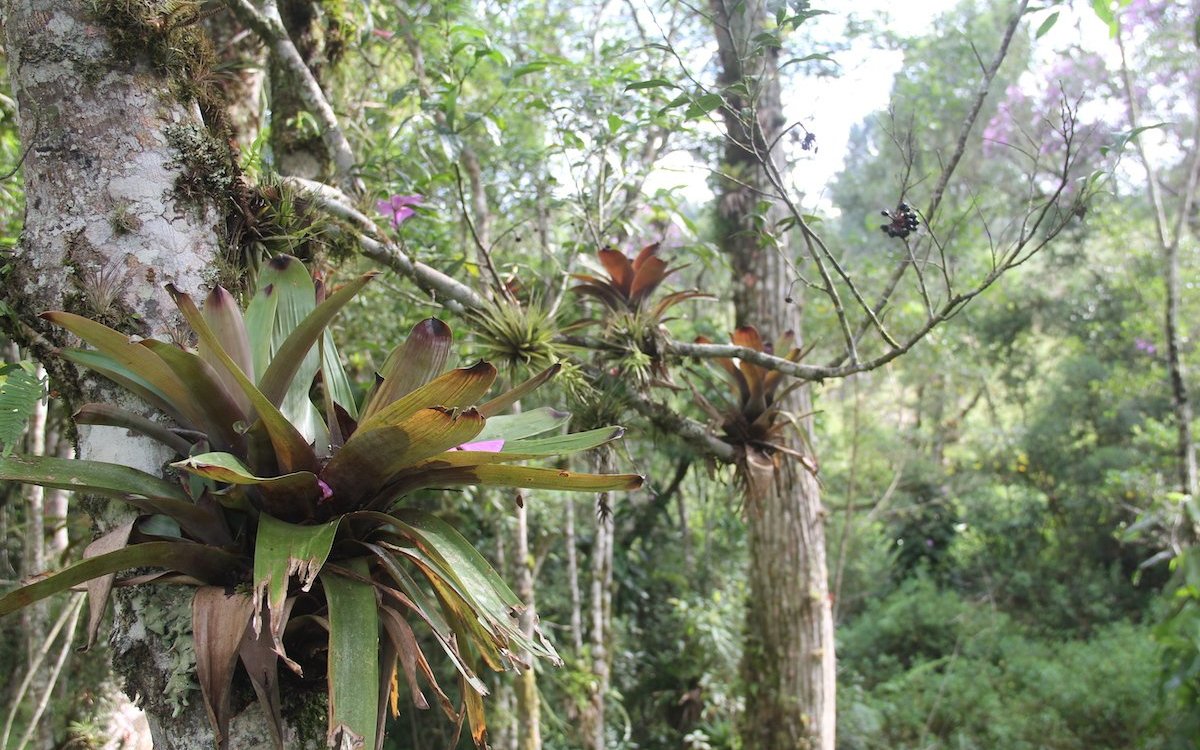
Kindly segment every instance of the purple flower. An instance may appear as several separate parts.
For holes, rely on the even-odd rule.
[[[377,201],[377,209],[382,215],[390,220],[393,228],[398,229],[401,223],[414,215],[415,211],[411,206],[423,203],[423,195],[393,195],[387,200]]]
[[[324,481],[318,478],[317,482],[322,495],[318,503],[319,504],[329,501],[332,498],[333,494],[332,488]]]
[[[1140,338],[1136,338],[1134,344],[1137,351],[1153,356],[1157,353],[1157,348],[1155,344],[1145,339]]]

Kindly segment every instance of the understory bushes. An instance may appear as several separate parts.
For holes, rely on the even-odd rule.
[[[1158,653],[1147,626],[1120,622],[1097,627],[1087,640],[1035,636],[1009,616],[984,603],[969,602],[953,591],[941,590],[923,575],[910,579],[839,629],[839,710],[838,749],[861,750],[905,747],[926,750],[1148,750],[1168,747],[1166,729],[1154,723],[1160,702]]]

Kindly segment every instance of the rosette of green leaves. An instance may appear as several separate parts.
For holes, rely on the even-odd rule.
[[[327,326],[372,276],[365,274],[328,295],[295,258],[272,260],[244,314],[220,287],[199,308],[188,295],[167,287],[198,340],[197,348],[130,337],[80,316],[59,312],[44,314],[92,347],[66,350],[61,355],[120,384],[171,418],[171,426],[107,405],[86,405],[76,417],[84,423],[118,426],[143,433],[177,452],[179,476],[167,480],[112,463],[30,457],[0,458],[0,478],[111,496],[134,506],[142,515],[90,544],[83,561],[0,597],[0,615],[77,584],[87,584],[90,599],[89,644],[94,641],[112,586],[153,581],[197,585],[193,608],[198,680],[220,744],[226,741],[231,683],[241,661],[283,747],[278,668],[281,662],[300,676],[308,665],[328,675],[330,743],[346,737],[380,748],[385,711],[403,673],[415,706],[428,708],[427,688],[454,721],[460,713],[438,684],[410,624],[422,623],[459,671],[463,703],[476,743],[486,742],[479,668],[505,669],[523,652],[558,661],[554,648],[539,634],[527,639],[516,622],[523,605],[468,541],[435,515],[401,505],[406,496],[423,488],[468,485],[598,491],[636,488],[642,481],[637,475],[589,475],[513,463],[583,450],[620,438],[619,426],[562,435],[569,415],[546,407],[506,417],[498,414],[556,374],[556,365],[504,394],[484,401],[497,373],[487,362],[445,372],[452,332],[442,321],[427,319],[389,356],[369,393],[357,404]],[[132,568],[158,568],[163,572],[117,580],[117,574]]]

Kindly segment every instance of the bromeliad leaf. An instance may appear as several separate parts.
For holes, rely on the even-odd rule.
[[[318,462],[315,454],[307,442],[291,423],[281,414],[273,403],[262,394],[229,356],[221,349],[215,336],[189,296],[169,284],[167,288],[182,313],[200,339],[211,347],[221,363],[229,372],[253,405],[269,436],[276,453],[280,469],[286,473],[299,470],[316,471]]]
[[[266,606],[270,622],[268,628],[276,648],[282,657],[281,631],[283,623],[283,610],[291,576],[297,576],[302,590],[307,591],[312,585],[329,555],[341,519],[318,525],[301,526],[284,522],[265,514],[260,514],[254,556],[254,597],[256,605],[253,626],[256,633],[260,632],[262,606]]]
[[[560,428],[570,420],[571,414],[548,407],[543,407],[518,414],[490,417],[483,429],[475,439],[481,441],[503,439],[506,443],[544,433]]]
[[[415,325],[405,342],[390,354],[380,373],[381,384],[369,398],[362,412],[363,420],[367,419],[398,399],[426,384],[442,371],[446,363],[452,338],[449,326],[435,318],[429,318]]]
[[[360,747],[370,750],[377,747],[377,720],[378,702],[387,698],[379,689],[379,642],[380,618],[374,588],[370,582],[367,558],[358,558],[340,563],[356,577],[341,575],[331,570],[322,571],[320,576],[329,612],[329,702],[331,747]],[[352,740],[350,745],[343,744],[346,738]]]
[[[205,586],[197,589],[192,602],[192,624],[197,676],[210,722],[216,731],[218,747],[222,749],[227,746],[230,715],[229,701],[231,686],[242,640],[253,609],[253,601],[249,593],[228,593],[224,587]]]
[[[228,484],[258,486],[269,492],[290,496],[296,508],[304,508],[327,496],[328,491],[316,475],[310,472],[296,472],[280,476],[268,477],[257,477],[234,455],[220,452],[210,452],[176,462],[171,465],[199,476]]]
[[[0,617],[49,596],[98,577],[132,568],[149,567],[167,568],[203,580],[216,582],[234,578],[244,562],[241,557],[218,548],[191,542],[168,542],[160,541],[133,545],[77,562],[56,573],[10,592],[0,598]]]
[[[331,460],[321,475],[332,489],[334,507],[361,507],[395,476],[424,460],[473,439],[484,426],[484,419],[473,407],[462,412],[439,407],[421,409],[398,424],[358,430]]]
[[[123,499],[133,496],[188,502],[189,498],[179,485],[130,467],[103,462],[40,456],[0,457],[0,480],[28,483],[51,488],[98,494]]]
[[[480,362],[470,367],[452,370],[396,400],[366,419],[359,425],[358,432],[363,432],[387,424],[398,424],[423,408],[434,406],[452,407],[465,407],[474,405],[490,388],[496,377],[496,368],[485,362]]]

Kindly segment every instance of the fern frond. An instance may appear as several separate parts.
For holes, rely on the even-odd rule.
[[[44,381],[37,376],[33,363],[26,361],[0,367],[0,443],[5,456],[10,455],[14,446],[20,439],[27,423],[32,415],[37,404],[44,396]]]

